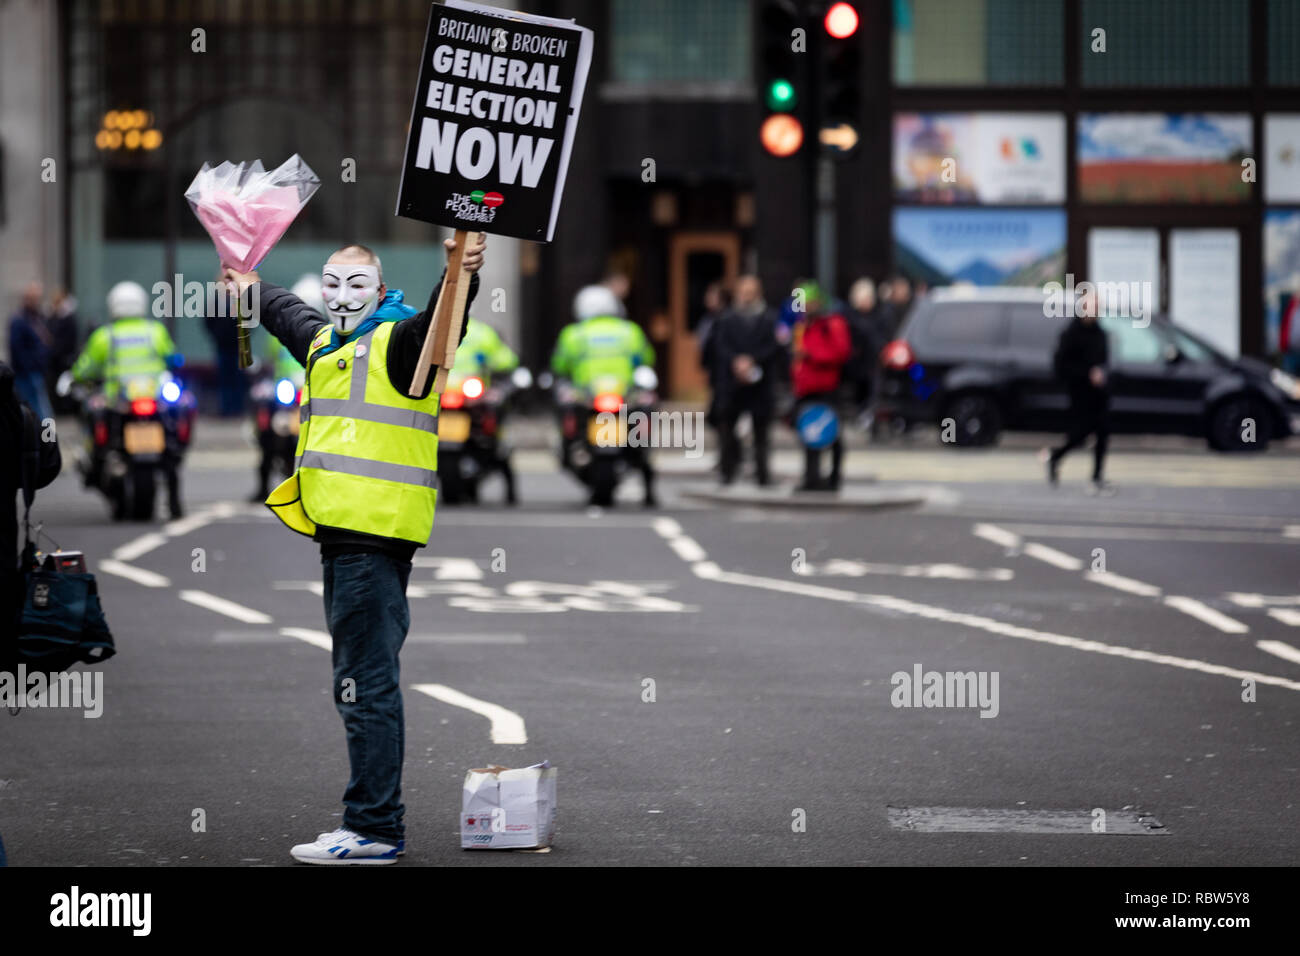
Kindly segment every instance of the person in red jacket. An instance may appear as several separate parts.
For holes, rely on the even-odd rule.
[[[842,316],[832,310],[820,288],[814,282],[802,286],[805,302],[805,317],[796,323],[792,338],[792,386],[796,404],[796,419],[801,406],[818,402],[834,407],[844,367],[853,353],[850,326]],[[805,448],[805,475],[799,490],[810,491],[818,490],[837,491],[840,485],[843,450],[842,437],[838,433],[831,447],[831,473],[824,481],[820,474],[821,450]]]

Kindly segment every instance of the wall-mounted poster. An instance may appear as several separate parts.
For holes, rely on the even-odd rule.
[[[1253,184],[1243,180],[1242,160],[1253,156],[1251,118],[1245,113],[1095,113],[1079,115],[1077,122],[1077,156],[1080,199],[1091,203],[1235,203],[1248,201]]]
[[[895,208],[892,219],[894,263],[899,271],[915,281],[922,281],[933,287],[965,282],[980,286],[1040,286],[1051,281],[1065,282],[1066,215],[1063,210],[933,209],[929,208]]]
[[[1263,241],[1266,327],[1265,332],[1265,350],[1271,355],[1288,345],[1289,354],[1285,364],[1293,370],[1300,371],[1300,210],[1269,210],[1265,212]]]
[[[1088,230],[1087,246],[1088,252],[1087,279],[1097,287],[1103,310],[1109,306],[1110,314],[1147,315],[1159,313],[1161,306],[1160,234],[1156,229],[1094,227]]]
[[[1240,355],[1240,235],[1237,229],[1208,229],[1173,229],[1169,234],[1169,317],[1232,357]]]
[[[1264,118],[1264,148],[1263,177],[1265,201],[1271,203],[1300,203],[1300,114],[1270,114]]]
[[[894,116],[893,143],[893,185],[896,199],[902,203],[1059,204],[1065,201],[1065,118],[1058,113],[901,113]]]

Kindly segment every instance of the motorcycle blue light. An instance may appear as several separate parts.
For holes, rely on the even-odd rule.
[[[285,378],[278,381],[276,388],[276,395],[277,399],[281,404],[288,405],[292,405],[294,401],[296,393],[296,388],[293,382],[289,378]]]
[[[168,381],[163,384],[161,391],[161,395],[164,400],[169,403],[175,403],[181,398],[181,389],[178,383],[174,381]]]

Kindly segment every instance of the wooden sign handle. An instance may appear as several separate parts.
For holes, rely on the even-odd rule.
[[[463,270],[463,257],[469,234],[465,229],[454,231],[455,250],[450,255],[445,276],[435,305],[434,312],[418,361],[414,377],[408,393],[409,397],[419,397],[425,387],[431,366],[438,365],[440,370],[434,381],[434,391],[440,391],[445,384],[447,367],[453,364],[470,283]]]

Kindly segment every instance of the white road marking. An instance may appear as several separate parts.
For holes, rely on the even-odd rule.
[[[1295,610],[1284,608],[1270,608],[1267,612],[1269,616],[1284,624],[1291,626],[1300,626],[1300,610]]]
[[[1275,640],[1263,640],[1255,643],[1259,649],[1294,663],[1300,664],[1300,650],[1283,642]]]
[[[1183,596],[1164,596],[1164,603],[1168,606],[1172,607],[1227,633],[1245,633],[1249,631],[1248,625],[1234,619],[1192,598]]]
[[[472,581],[484,579],[484,572],[472,558],[421,556],[414,559],[412,563],[417,567],[435,569],[434,580],[457,580]]]
[[[1108,571],[1102,572],[1088,571],[1083,575],[1087,580],[1120,590],[1146,597],[1159,597],[1162,592],[1161,588]]]
[[[307,581],[300,581],[291,580],[287,581],[275,581],[271,583],[274,590],[301,590],[308,591],[318,596],[323,596],[324,590],[324,584],[321,580]],[[408,597],[412,595],[411,589],[417,585],[410,585],[408,589]]]
[[[586,529],[631,528],[636,529],[649,527],[649,519],[616,514],[605,513],[599,509],[593,509],[594,514],[583,513],[570,516],[559,514],[498,514],[489,512],[453,513],[449,508],[447,516],[439,515],[437,522],[439,526],[489,527],[578,528]]]
[[[687,563],[706,559],[707,555],[701,546],[693,539],[684,535],[679,535],[667,540],[671,548]]]
[[[1011,569],[1001,568],[980,569],[946,563],[903,565],[869,562],[847,559],[830,559],[819,563],[815,562],[796,569],[795,573],[805,576],[826,576],[859,577],[870,574],[891,575],[932,579],[965,580],[1014,580],[1014,573]]]
[[[167,540],[166,536],[155,532],[151,532],[136,538],[117,548],[113,552],[113,557],[120,561],[130,561],[164,544]]]
[[[1092,541],[1100,539],[1169,542],[1242,543],[1269,544],[1290,546],[1300,541],[1281,537],[1271,532],[1244,530],[1240,531],[1185,528],[1152,528],[1117,526],[1104,524],[1075,526],[1044,524],[1008,524],[1008,530],[1028,536],[1063,539],[1086,539]]]
[[[701,546],[693,539],[685,534],[678,522],[670,518],[656,518],[652,524],[653,529],[663,538],[680,558],[689,563],[693,563],[707,559],[707,554]]]
[[[162,575],[132,566],[121,561],[110,558],[98,561],[98,570],[126,578],[144,586],[157,588],[170,586],[170,580]]]
[[[327,651],[332,651],[332,639],[328,633],[312,629],[296,627],[284,627],[280,629],[280,634],[298,639]]]
[[[204,591],[192,590],[183,590],[178,594],[181,599],[214,612],[223,614],[246,623],[259,624],[272,623],[272,618],[268,615]]]
[[[1283,533],[1284,536],[1290,538],[1300,538],[1300,525],[1289,525],[1284,528]]]
[[[672,518],[660,517],[653,520],[653,528],[661,537],[669,538],[682,534],[682,529],[679,523]]]
[[[527,739],[524,721],[520,715],[501,706],[475,698],[442,684],[414,684],[413,689],[448,704],[470,710],[488,718],[491,726],[491,740],[497,744],[526,744]]]
[[[1065,570],[1077,571],[1082,569],[1082,562],[1077,558],[1041,544],[1030,542],[1023,545],[1023,554]]]
[[[486,633],[469,632],[465,633],[429,633],[409,634],[404,643],[469,644],[516,645],[523,645],[527,643],[526,635],[519,633]]]
[[[1092,653],[1118,657],[1241,680],[1249,679],[1259,683],[1300,691],[1300,681],[1210,663],[1202,661],[1073,637],[1007,623],[979,615],[964,613],[884,595],[867,594],[822,586],[721,570],[714,562],[699,562],[691,567],[697,576],[710,580],[849,603],[870,605],[917,616],[980,629],[995,634]]]
[[[995,525],[984,523],[977,523],[971,531],[974,535],[1009,549],[1019,548],[1022,540],[1019,536]]]
[[[1256,593],[1228,592],[1225,596],[1230,600],[1240,606],[1250,608],[1259,608],[1271,606],[1293,606],[1300,607],[1300,596],[1270,596]]]

